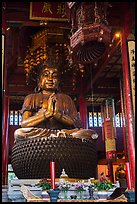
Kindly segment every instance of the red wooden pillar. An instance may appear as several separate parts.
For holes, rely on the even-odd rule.
[[[7,185],[8,183],[8,121],[9,105],[9,101],[8,96],[4,96],[4,105],[3,120],[3,134],[2,149],[2,183],[3,185]]]
[[[81,93],[79,97],[79,107],[81,108],[79,108],[81,120],[82,120],[83,127],[86,129],[88,128],[87,113],[87,107],[85,98],[83,94]]]
[[[124,150],[126,165],[126,172],[127,184],[128,190],[131,190],[131,176],[129,166],[128,158],[128,154],[127,150],[128,152],[126,135],[127,134],[126,131],[125,119],[124,106],[124,100],[123,96],[124,96],[123,94],[122,81],[120,81],[120,97],[121,105],[122,121],[122,132],[124,144]]]
[[[7,95],[7,78],[5,62],[5,50],[3,54],[4,55],[3,60],[3,68],[2,66],[3,74],[2,86],[3,90],[3,99],[2,97],[3,107],[2,124],[2,157],[2,183],[3,185],[7,185],[8,183],[8,122],[9,104],[9,99]],[[2,7],[2,34],[5,39],[6,27],[6,4],[7,3],[3,2]]]
[[[127,46],[126,42],[127,38],[130,33],[130,28],[131,24],[129,22],[129,16],[127,15],[125,19],[125,24],[123,29],[122,38],[122,55],[123,71],[124,89],[125,98],[126,112],[127,130],[127,141],[128,139],[127,149],[129,157],[129,162],[131,178],[131,184],[133,189],[135,189],[135,147],[134,134],[133,117],[132,107],[131,98],[131,93],[129,75],[128,59],[127,52]]]
[[[127,150],[127,147],[126,134],[125,120],[124,105],[123,91],[122,86],[122,81],[120,81],[120,98],[121,106],[122,120],[122,133],[124,145],[124,150],[125,158],[126,162],[128,158]]]
[[[83,82],[81,78],[80,96],[79,97],[79,109],[81,120],[82,120],[83,128],[88,129],[88,122],[87,111],[87,107],[86,100],[84,96]]]

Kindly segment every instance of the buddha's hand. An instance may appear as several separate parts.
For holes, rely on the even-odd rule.
[[[47,105],[48,103],[47,109],[45,113],[45,117],[47,118],[52,117],[55,111],[56,111],[57,99],[55,95],[56,94],[53,94],[49,97],[48,101]]]

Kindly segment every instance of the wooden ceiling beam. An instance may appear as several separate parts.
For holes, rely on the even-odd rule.
[[[15,11],[17,12],[13,11],[9,11],[6,19],[7,23],[12,23],[10,22],[15,23],[20,23],[25,21],[29,21],[29,12],[27,11],[28,12],[23,12],[17,11],[19,12]]]
[[[87,92],[92,88],[95,83],[95,81],[96,83],[101,73],[101,71],[102,73],[108,63],[110,59],[114,54],[121,41],[120,39],[116,44],[117,45],[115,45],[107,52],[103,58],[104,59],[102,64],[97,67],[96,70],[97,70],[94,74],[92,81],[91,80],[87,87],[86,92]],[[109,54],[109,59],[108,57]]]
[[[119,92],[121,91],[117,88],[115,88],[109,87],[111,88],[108,87],[106,88],[96,88],[95,90],[95,94],[101,96],[101,95],[104,96],[108,95],[111,96],[116,96],[120,94]],[[94,89],[93,92],[94,94]]]
[[[114,78],[112,81],[112,78],[107,78],[107,82],[106,84],[106,80],[104,80],[104,77],[100,77],[99,80],[98,86],[97,84],[95,87],[99,87],[102,86],[110,88],[113,87],[117,87],[118,89],[119,85],[119,80],[117,77],[114,81]]]
[[[116,64],[117,66],[117,63],[121,57],[121,56],[120,54],[118,58],[115,59],[117,60],[113,61],[115,62],[111,64],[109,69],[108,70],[105,74],[105,78],[110,75],[108,74],[113,71],[112,70],[112,69]],[[100,81],[99,82],[100,84]]]

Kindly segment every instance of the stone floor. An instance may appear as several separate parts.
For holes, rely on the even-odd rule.
[[[8,186],[6,185],[7,186],[3,185],[2,188],[2,202],[12,202],[8,197]]]

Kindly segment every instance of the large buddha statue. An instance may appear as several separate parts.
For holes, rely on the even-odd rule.
[[[15,140],[15,146],[13,147],[12,158],[12,163],[13,169],[15,173],[18,178],[40,178],[49,176],[49,161],[54,160],[57,164],[56,173],[58,177],[61,173],[62,169],[65,169],[69,177],[80,178],[95,177],[96,172],[95,172],[97,160],[96,159],[96,149],[95,142],[98,136],[96,132],[90,129],[83,129],[79,113],[77,111],[74,103],[70,96],[58,92],[58,69],[53,67],[47,67],[47,66],[42,69],[39,76],[37,92],[29,95],[25,98],[21,112],[22,116],[21,128],[17,129],[14,134]]]
[[[40,74],[38,85],[38,93],[31,94],[26,97],[23,106],[22,111],[22,122],[21,124],[22,128],[15,130],[15,141],[24,140],[36,137],[41,137],[46,134],[47,137],[52,136],[56,136],[63,137],[69,136],[86,139],[93,139],[97,137],[97,134],[93,130],[89,129],[82,129],[82,123],[80,117],[72,100],[69,96],[64,94],[58,93],[58,72],[56,68],[50,68],[44,67]]]

